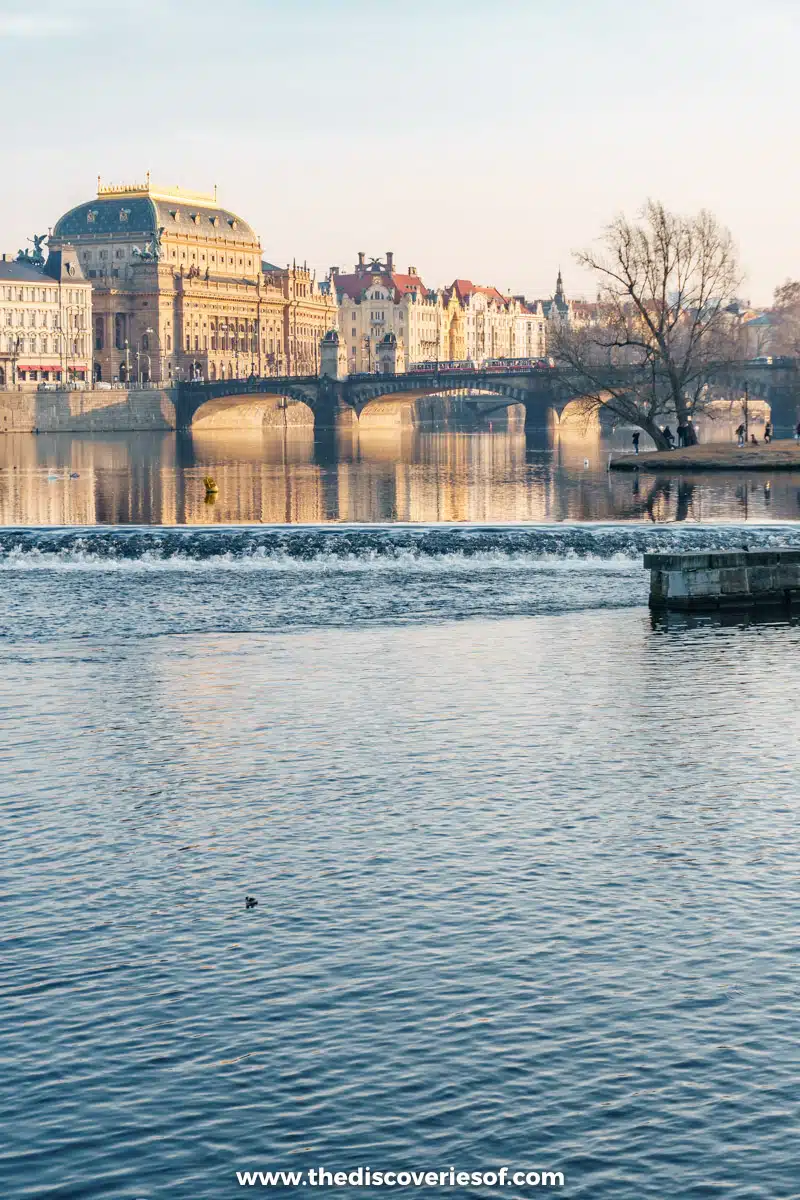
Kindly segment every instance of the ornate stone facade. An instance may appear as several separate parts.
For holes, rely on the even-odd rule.
[[[359,252],[358,261],[352,273],[341,273],[338,268],[331,268],[329,286],[337,295],[340,334],[347,349],[348,368],[351,373],[370,372],[377,368],[378,347],[388,333],[396,337],[398,370],[405,370],[410,363],[447,358],[447,334],[442,293],[427,288],[413,265],[405,274],[395,270],[391,251],[383,262],[375,258],[366,264],[364,254]]]
[[[65,245],[61,250],[52,251],[43,266],[3,255],[0,261],[0,388],[37,387],[44,385],[83,383],[91,379],[91,345],[92,291],[90,283],[84,279],[74,248]]]
[[[259,240],[248,223],[218,204],[216,196],[155,187],[148,178],[143,186],[99,186],[96,200],[77,206],[56,222],[50,246],[73,243],[93,290],[94,376],[96,380],[147,381],[200,378],[237,378],[252,375],[317,373],[319,340],[336,322],[335,300],[305,266],[281,268],[263,262]]]
[[[380,348],[389,333],[396,338],[398,370],[405,370],[413,363],[470,359],[479,364],[488,358],[536,358],[545,356],[547,319],[540,302],[528,303],[524,297],[508,297],[493,287],[477,285],[466,279],[457,279],[448,287],[437,290],[426,287],[414,266],[405,273],[395,272],[392,253],[387,254],[385,262],[375,259],[366,262],[362,252],[352,273],[345,274],[332,267],[328,283],[338,296],[340,334],[346,347],[349,372],[371,372],[379,368]]]

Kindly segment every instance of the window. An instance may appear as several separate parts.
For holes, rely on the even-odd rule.
[[[167,334],[165,339],[166,343],[166,350],[170,352],[172,348],[171,335]]]
[[[104,348],[104,318],[101,316],[97,316],[94,323],[95,327],[95,349],[101,352]]]

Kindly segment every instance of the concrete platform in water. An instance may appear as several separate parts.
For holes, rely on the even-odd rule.
[[[743,549],[739,551],[706,551],[683,553],[653,553],[644,555],[644,567],[651,571],[650,608],[687,611],[712,610],[721,608],[788,607],[800,604],[800,550],[786,549],[750,551]]]

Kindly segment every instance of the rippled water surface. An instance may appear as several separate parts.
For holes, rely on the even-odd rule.
[[[568,520],[637,520],[666,522],[795,520],[800,516],[800,474],[793,472],[715,473],[670,476],[608,472],[609,454],[630,449],[630,430],[607,436],[574,423],[527,433],[505,420],[479,431],[368,424],[363,419],[358,430],[342,431],[337,438],[316,439],[312,427],[238,434],[224,431],[187,434],[9,435],[0,438],[0,525],[94,524],[223,525],[246,523],[287,524],[337,522],[558,522]],[[702,431],[705,440],[729,439],[731,431],[717,423]],[[207,498],[203,478],[211,474],[220,490]]]
[[[568,1197],[663,1200],[667,1197],[785,1200],[800,1195],[797,1158],[800,1022],[797,1005],[798,841],[796,759],[800,630],[791,624],[653,623],[639,557],[646,546],[797,542],[794,528],[603,526],[449,529],[4,531],[0,537],[2,632],[3,973],[0,977],[0,1122],[7,1133],[0,1156],[2,1200],[218,1200],[243,1194],[236,1169],[516,1169],[564,1171]],[[490,1197],[544,1192],[472,1185],[431,1194]],[[349,1185],[330,1194],[367,1195]]]

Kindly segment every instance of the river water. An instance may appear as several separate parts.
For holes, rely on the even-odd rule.
[[[796,760],[800,631],[794,623],[651,619],[640,555],[648,547],[800,544],[800,527],[753,503],[746,525],[722,483],[702,492],[716,519],[676,521],[674,492],[653,515],[606,511],[631,484],[607,480],[600,461],[513,460],[481,483],[471,442],[455,467],[351,461],[353,488],[327,486],[341,463],[305,464],[316,494],[340,503],[313,524],[222,524],[252,504],[256,478],[264,516],[274,482],[302,476],[227,453],[224,489],[205,528],[191,528],[203,499],[163,508],[207,463],[146,468],[129,458],[100,467],[109,442],[47,448],[53,459],[2,472],[8,526],[0,531],[4,968],[0,978],[0,1194],[4,1200],[218,1200],[245,1194],[236,1170],[563,1171],[565,1187],[328,1188],[330,1194],[489,1197],[559,1194],[589,1200],[797,1198],[799,841]],[[400,478],[418,478],[420,524],[355,524],[359,503],[397,504]],[[549,518],[513,524],[520,515],[550,498]],[[255,1188],[260,1194],[320,1195],[325,1188]],[[41,517],[55,495],[71,528]],[[578,507],[595,519],[554,522]],[[147,527],[146,506],[166,524]],[[490,515],[469,520],[479,501]]]
[[[527,435],[511,427],[477,433],[380,426],[342,435],[332,443],[315,444],[312,428],[273,430],[260,434],[126,434],[91,437],[76,435],[13,435],[0,438],[0,525],[187,524],[362,522],[519,522],[609,520],[692,521],[796,519],[800,514],[800,472],[709,474],[675,477],[609,473],[607,467],[611,450],[630,450],[629,435],[621,431],[609,439],[571,426],[558,432],[543,430]],[[211,504],[207,502],[203,479],[212,474],[220,490]]]

